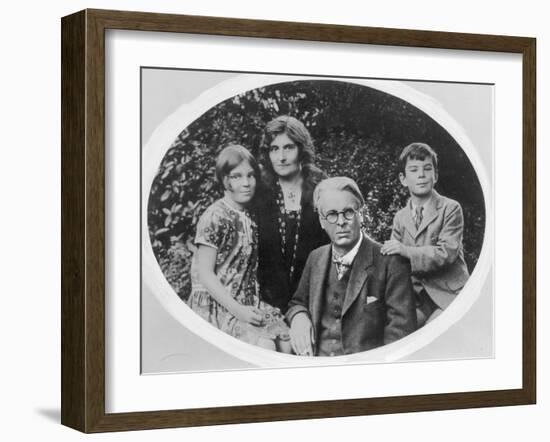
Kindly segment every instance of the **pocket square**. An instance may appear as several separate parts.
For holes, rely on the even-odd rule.
[[[378,298],[373,296],[367,296],[366,301],[367,304],[374,302],[378,300]]]

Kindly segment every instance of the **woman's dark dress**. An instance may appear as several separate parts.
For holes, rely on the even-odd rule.
[[[315,185],[325,177],[324,173],[316,169],[304,176],[301,201],[301,215],[300,226],[294,263],[292,263],[294,252],[295,232],[297,221],[296,212],[286,212],[285,217],[287,223],[285,253],[281,249],[281,236],[279,226],[280,209],[277,203],[277,193],[276,186],[260,185],[258,191],[256,201],[258,229],[259,233],[259,264],[258,275],[261,299],[285,313],[289,302],[297,287],[307,259],[311,251],[329,242],[329,238],[319,224],[318,214],[314,211],[312,198]],[[294,264],[294,271],[290,274],[291,265]]]

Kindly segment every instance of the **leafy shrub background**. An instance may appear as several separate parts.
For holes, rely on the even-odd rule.
[[[203,211],[222,194],[216,183],[214,169],[215,159],[219,151],[229,143],[238,143],[246,147],[258,158],[263,139],[263,128],[267,122],[279,115],[291,115],[302,121],[310,131],[316,147],[317,165],[330,176],[345,175],[356,180],[366,198],[367,212],[364,228],[371,237],[381,242],[389,238],[394,213],[406,203],[408,194],[398,180],[398,157],[403,147],[414,141],[425,142],[435,148],[439,157],[439,179],[436,188],[439,192],[460,202],[463,208],[465,221],[464,242],[465,256],[468,268],[472,271],[478,259],[484,235],[485,217],[483,194],[478,178],[466,155],[449,133],[430,117],[405,101],[375,89],[340,81],[323,81],[288,82],[251,90],[219,103],[181,131],[160,164],[148,201],[148,226],[153,249],[163,273],[181,298],[186,300],[190,292],[190,269],[195,225]]]

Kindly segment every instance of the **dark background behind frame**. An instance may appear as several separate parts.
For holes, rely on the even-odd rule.
[[[63,170],[67,179],[79,180],[78,169],[86,156],[87,173],[82,187],[69,191],[65,184],[62,205],[65,210],[85,194],[89,205],[98,211],[70,220],[64,220],[63,231],[64,238],[76,235],[76,243],[82,244],[82,227],[86,226],[88,234],[86,243],[87,259],[80,253],[72,254],[64,245],[63,254],[63,292],[67,295],[63,297],[62,316],[64,320],[63,339],[63,422],[88,431],[103,431],[181,425],[235,422],[246,411],[245,421],[272,420],[371,413],[413,411],[533,402],[535,393],[535,305],[534,301],[535,279],[535,150],[535,105],[534,40],[508,37],[466,36],[419,32],[372,29],[367,33],[351,28],[346,31],[338,27],[305,25],[257,24],[217,19],[189,19],[182,17],[167,17],[166,27],[161,24],[158,16],[131,15],[119,14],[118,19],[100,12],[87,15],[91,20],[87,29],[87,58],[98,70],[84,75],[83,69],[72,70],[70,57],[78,64],[84,62],[83,48],[74,44],[84,40],[82,15],[67,19],[65,32],[74,33],[69,44],[64,47],[64,76],[72,74],[73,89],[65,82],[63,98],[73,117],[88,124],[87,139],[83,138],[82,125],[68,127],[66,119],[62,135],[65,146],[70,145],[76,148],[74,155],[63,155]],[[103,328],[85,329],[73,312],[85,313],[88,324],[102,324],[104,301],[96,296],[103,290],[102,246],[104,237],[103,224],[103,158],[95,155],[89,148],[100,146],[103,138],[103,114],[102,101],[103,79],[101,75],[103,43],[101,39],[104,26],[125,27],[124,21],[117,20],[131,16],[140,29],[176,31],[181,26],[190,31],[198,31],[196,25],[221,33],[239,30],[245,35],[260,35],[271,30],[274,37],[290,31],[294,37],[316,39],[320,35],[358,42],[368,35],[370,42],[400,45],[409,42],[419,46],[495,50],[506,52],[524,52],[524,107],[526,114],[524,137],[524,213],[530,213],[524,232],[524,248],[526,255],[524,262],[524,389],[491,393],[486,392],[414,397],[299,404],[284,406],[260,406],[251,408],[215,409],[206,418],[203,411],[102,415],[104,362],[103,357]],[[87,352],[68,352],[69,344],[86,344]],[[69,409],[69,400],[88,398],[87,406],[79,406],[76,400]],[[81,93],[74,100],[67,102],[71,90]],[[90,111],[83,114],[84,95]],[[87,86],[86,92],[78,88],[78,84]],[[81,291],[86,286],[86,298]],[[84,270],[89,278],[83,280]],[[84,151],[84,141],[89,150]]]

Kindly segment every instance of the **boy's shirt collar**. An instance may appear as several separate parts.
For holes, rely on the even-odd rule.
[[[432,191],[432,194],[428,200],[423,204],[419,205],[415,205],[413,202],[412,198],[409,199],[409,206],[411,213],[412,218],[415,219],[416,217],[416,208],[418,207],[422,207],[423,209],[423,213],[425,213],[427,207],[432,201],[435,197],[435,191]]]
[[[423,204],[418,206],[413,203],[411,198],[410,203],[410,208],[412,219],[415,220],[417,215],[416,208],[418,207],[422,207],[424,212],[429,200],[427,201]]]

